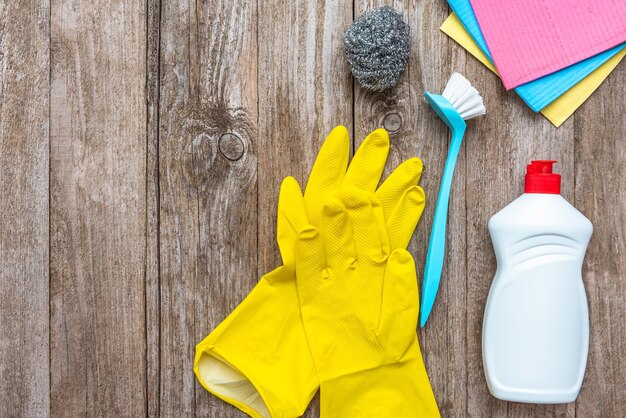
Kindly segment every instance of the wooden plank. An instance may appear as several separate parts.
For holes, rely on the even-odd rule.
[[[572,120],[557,129],[539,114],[533,113],[514,92],[505,92],[499,79],[473,58],[467,58],[467,64],[463,72],[483,96],[488,114],[479,120],[470,122],[466,138],[466,185],[467,229],[467,311],[468,347],[467,356],[468,415],[475,417],[493,416],[526,417],[558,416],[563,417],[573,417],[575,413],[574,404],[564,405],[538,405],[510,403],[498,400],[489,394],[485,379],[482,361],[482,325],[485,303],[496,269],[495,257],[487,228],[489,218],[523,193],[523,182],[526,166],[532,159],[554,159],[560,162],[554,167],[563,177],[563,196],[571,200],[574,186],[574,134]]]
[[[470,164],[466,150],[468,137],[461,150],[456,165],[449,206],[447,253],[436,303],[426,326],[422,331],[425,337],[423,342],[427,368],[443,416],[468,416],[470,388],[467,381],[470,366],[467,362],[470,356],[469,352],[467,323],[470,319],[467,314],[468,306],[467,226],[469,210],[467,206],[467,177]],[[424,4],[424,13],[417,19],[419,27],[424,28],[418,36],[420,65],[415,65],[418,80],[415,94],[419,99],[416,138],[422,145],[426,159],[423,181],[428,203],[425,222],[419,232],[419,269],[423,272],[432,222],[450,141],[450,131],[421,97],[425,91],[441,93],[453,71],[463,71],[467,59],[438,28],[449,13],[439,2]],[[432,67],[422,63],[436,63]]]
[[[246,295],[257,281],[257,190],[256,186],[257,146],[257,15],[255,2],[233,1],[202,2],[169,0],[161,2],[160,109],[159,155],[160,161],[161,323],[160,384],[160,413],[164,416],[242,416],[236,409],[208,393],[198,384],[192,371],[195,345],[220,323]]]
[[[0,403],[3,414],[14,416],[42,417],[49,415],[49,360],[48,349],[49,335],[48,262],[49,224],[48,220],[49,140],[48,110],[49,102],[49,1],[29,1],[21,3],[3,2],[0,6],[0,149],[0,377]]]
[[[147,113],[147,134],[146,225],[146,270],[145,274],[146,310],[146,374],[147,412],[149,417],[155,417],[160,416],[160,321],[161,317],[159,259],[160,255],[159,226],[160,219],[159,182],[159,92],[160,71],[159,67],[160,51],[160,0],[147,0],[147,80],[146,85]]]
[[[626,193],[622,184],[626,178],[626,146],[624,140],[626,133],[626,121],[624,117],[626,82],[626,65],[623,61],[608,79],[577,113],[574,120],[576,165],[575,170],[575,206],[593,222],[594,230],[584,265],[583,274],[589,304],[590,320],[590,345],[589,358],[584,383],[576,405],[576,412],[578,417],[622,417],[626,408],[626,262],[624,255],[626,244],[625,218],[626,208]]]
[[[275,223],[279,185],[284,177],[293,174],[304,188],[307,178],[321,144],[332,128],[341,124],[352,129],[352,80],[344,57],[342,40],[344,31],[352,21],[352,3],[338,1],[298,2],[259,1],[259,126],[258,171],[259,191],[258,202],[259,254],[258,267],[261,274],[278,266],[281,262],[276,241]],[[319,416],[318,401],[316,397],[304,416],[309,417]]]
[[[464,67],[465,54],[455,53],[453,46],[437,28],[449,13],[446,3],[437,1],[409,1],[393,2],[394,7],[401,11],[411,27],[412,48],[408,67],[398,85],[383,94],[372,94],[355,85],[355,110],[356,140],[360,141],[372,130],[381,126],[390,131],[391,151],[387,167],[387,173],[405,159],[416,156],[422,158],[424,169],[421,184],[427,194],[427,206],[408,250],[414,255],[420,279],[420,286],[434,210],[449,143],[449,131],[423,99],[423,91],[441,92],[453,68]],[[456,169],[456,176],[451,194],[447,252],[444,275],[433,312],[426,327],[418,333],[427,369],[442,416],[465,416],[467,408],[466,365],[466,291],[465,226],[466,218],[465,195],[465,151],[462,149]],[[359,17],[365,10],[385,5],[383,1],[357,3],[355,14]]]
[[[51,416],[140,416],[146,414],[146,336],[145,332],[146,182],[146,17],[145,2],[119,1],[86,2],[63,0],[54,3],[51,12],[51,73],[50,252],[51,297],[50,301]]]

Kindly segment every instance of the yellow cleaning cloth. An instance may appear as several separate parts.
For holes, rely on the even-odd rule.
[[[577,108],[595,91],[617,65],[626,54],[626,47],[602,65],[557,99],[540,111],[552,124],[558,127],[568,118],[572,115]],[[458,43],[472,55],[480,61],[488,68],[495,73],[498,74],[496,69],[465,29],[460,21],[453,12],[444,22],[440,29]]]

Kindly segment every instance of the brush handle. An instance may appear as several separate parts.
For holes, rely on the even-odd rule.
[[[420,327],[424,326],[432,309],[436,296],[441,277],[445,255],[446,233],[448,210],[450,193],[454,171],[457,159],[463,139],[464,130],[460,132],[458,131],[452,131],[452,138],[446,162],[434,215],[423,278],[422,296],[420,314]]]

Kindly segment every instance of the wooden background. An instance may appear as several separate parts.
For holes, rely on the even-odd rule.
[[[447,150],[448,130],[422,100],[424,90],[441,91],[453,69],[468,77],[485,98],[488,116],[471,122],[457,168],[451,200],[448,255],[440,294],[427,328],[419,333],[430,377],[444,417],[623,417],[626,412],[626,251],[625,214],[626,66],[623,62],[582,108],[559,129],[529,110],[514,93],[506,93],[496,77],[437,29],[450,11],[443,0],[393,1],[411,25],[413,46],[408,67],[399,85],[387,94],[369,94],[354,84],[343,56],[342,35],[355,16],[380,2],[321,1],[165,0],[27,0],[0,2],[0,416],[182,416],[239,417],[243,414],[208,394],[196,383],[192,370],[194,346],[240,302],[261,275],[280,263],[274,232],[278,185],[287,174],[305,180],[323,137],[337,124],[347,125],[357,144],[369,131],[382,125],[393,132],[388,169],[409,157],[420,156],[426,164],[422,184],[430,199],[410,249],[422,267],[435,198]],[[524,166],[533,158],[557,158],[564,196],[592,220],[595,228],[584,269],[591,319],[590,355],[583,388],[575,404],[540,406],[501,402],[489,395],[481,366],[481,329],[484,304],[496,265],[486,226],[489,217],[521,193]],[[306,416],[317,416],[316,399]]]

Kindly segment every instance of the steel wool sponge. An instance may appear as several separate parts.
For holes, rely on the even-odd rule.
[[[345,52],[352,74],[363,87],[376,92],[380,92],[396,85],[407,64],[410,50],[410,29],[400,12],[388,6],[369,10],[353,22],[344,35],[344,44]]]

